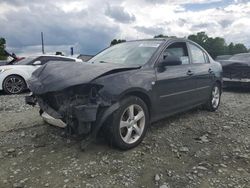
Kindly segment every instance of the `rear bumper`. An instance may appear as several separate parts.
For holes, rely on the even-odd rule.
[[[250,78],[242,78],[244,79],[232,78],[233,79],[229,78],[223,78],[223,82],[237,82],[246,83],[250,83]]]
[[[250,79],[246,78],[241,79],[233,78],[232,79],[228,78],[223,78],[223,85],[226,87],[250,87]]]

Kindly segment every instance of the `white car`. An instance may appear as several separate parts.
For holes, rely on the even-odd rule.
[[[33,72],[34,71],[41,66],[49,62],[50,61],[67,61],[78,62],[82,62],[82,60],[75,58],[62,56],[54,55],[43,55],[39,56],[36,56],[28,57],[24,59],[19,61],[15,64],[14,65],[10,65],[0,66],[0,90],[4,90],[5,93],[12,94],[16,94],[20,93],[26,89],[27,89],[27,87],[26,80],[30,78]]]

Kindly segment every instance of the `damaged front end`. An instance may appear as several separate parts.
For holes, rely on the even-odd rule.
[[[70,87],[65,89],[61,91],[50,92],[39,95],[32,95],[26,97],[26,103],[32,105],[38,103],[41,109],[41,113],[45,112],[53,118],[62,120],[66,125],[66,129],[67,133],[72,134],[76,134],[82,136],[90,136],[89,140],[93,140],[101,126],[109,115],[115,111],[119,106],[117,103],[113,104],[107,99],[106,99],[99,94],[99,90],[103,87],[100,85],[89,83]]]
[[[39,68],[33,73],[31,78],[27,81],[28,87],[32,93],[32,96],[26,97],[26,103],[32,105],[38,103],[41,109],[41,114],[44,112],[55,119],[59,119],[66,124],[66,131],[71,134],[84,135],[88,135],[87,139],[93,140],[96,136],[98,131],[105,121],[113,112],[119,108],[119,104],[117,96],[120,91],[116,92],[114,89],[110,89],[111,85],[107,78],[105,81],[101,80],[110,75],[126,71],[138,69],[140,67],[136,66],[128,67],[124,65],[115,64],[93,63],[68,63],[62,62],[52,63],[52,62]]]

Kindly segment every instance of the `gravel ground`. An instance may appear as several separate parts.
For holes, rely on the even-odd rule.
[[[136,148],[125,152],[110,148],[104,138],[99,137],[96,142],[90,145],[85,152],[80,151],[78,141],[62,137],[62,129],[45,124],[38,115],[38,108],[33,108],[24,104],[24,95],[12,96],[0,95],[0,187],[54,187],[76,187],[159,187],[163,188],[202,187],[239,187],[250,187],[250,91],[243,91],[231,90],[223,93],[221,106],[217,112],[209,112],[197,109],[168,118],[152,125],[144,141]]]

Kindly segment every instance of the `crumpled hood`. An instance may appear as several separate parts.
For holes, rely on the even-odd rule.
[[[250,66],[250,62],[239,61],[231,60],[221,60],[219,61],[223,67],[228,66]]]
[[[34,71],[31,78],[27,81],[29,89],[36,95],[40,95],[49,92],[58,91],[62,90],[71,86],[83,84],[90,82],[96,78],[109,73],[111,74],[117,72],[140,68],[137,66],[130,66],[130,67],[122,65],[109,63],[79,63],[57,62],[51,62],[41,67]]]

